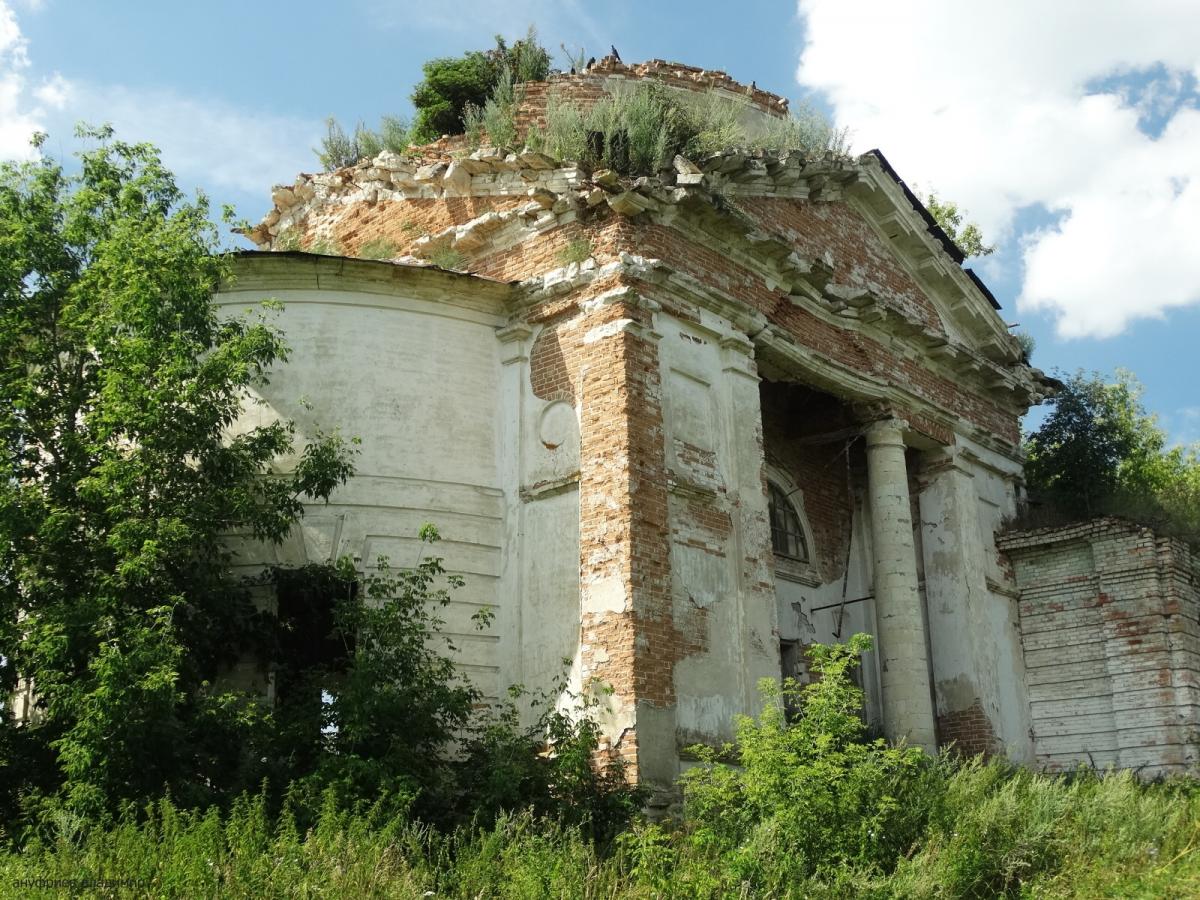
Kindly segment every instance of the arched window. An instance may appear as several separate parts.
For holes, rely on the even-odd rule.
[[[804,531],[799,516],[785,491],[773,482],[768,482],[769,517],[771,526],[772,548],[776,555],[799,561],[805,562],[809,561],[809,553]]]

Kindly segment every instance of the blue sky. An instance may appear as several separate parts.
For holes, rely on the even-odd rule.
[[[0,0],[0,156],[20,154],[33,128],[50,130],[49,153],[70,154],[72,123],[112,121],[123,137],[156,142],[182,180],[256,220],[269,206],[269,186],[315,168],[313,154],[325,116],[373,122],[383,113],[411,111],[408,99],[424,59],[487,46],[497,30],[515,37],[534,21],[551,49],[563,42],[600,57],[614,43],[628,62],[657,57],[725,70],[739,80],[816,104],[849,129],[855,151],[880,147],[908,182],[959,201],[1000,249],[975,265],[1001,302],[1006,321],[1019,323],[1037,339],[1035,363],[1045,368],[1132,369],[1146,386],[1146,401],[1176,442],[1200,441],[1200,251],[1200,7],[1192,0],[1143,0],[1133,17],[1125,0],[1011,0],[1004,4],[964,4],[950,0],[884,0],[721,3],[617,0],[459,0],[453,3],[346,0],[342,2],[179,3]]]

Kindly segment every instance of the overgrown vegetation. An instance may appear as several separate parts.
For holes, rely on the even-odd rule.
[[[459,251],[449,247],[439,247],[428,255],[429,262],[440,268],[456,271],[464,269],[466,259]]]
[[[561,98],[548,98],[545,128],[533,127],[523,140],[526,146],[558,158],[580,161],[630,175],[654,174],[670,165],[676,153],[695,158],[729,148],[848,153],[847,131],[834,129],[817,110],[804,106],[785,118],[752,114],[748,101],[714,92],[691,97],[652,82],[616,92],[585,112]],[[445,135],[465,134],[468,147],[475,149],[485,142],[497,148],[515,148],[520,140],[515,117],[524,83],[545,80],[551,71],[550,56],[531,25],[526,36],[510,45],[498,35],[494,49],[429,60],[423,67],[424,77],[411,96],[418,113],[410,129],[401,119],[386,116],[376,131],[359,124],[350,136],[333,118],[327,121],[327,135],[316,152],[325,170],[348,166],[387,150],[403,155],[411,144],[427,144]],[[583,50],[574,53],[562,47],[572,68],[583,69]],[[974,225],[964,228],[960,239],[969,243],[978,232]],[[958,211],[952,203],[938,206],[951,222]]]
[[[121,814],[168,794],[175,809],[228,808],[243,792],[261,793],[273,810],[284,801],[305,828],[326,795],[348,810],[367,799],[441,825],[492,820],[513,802],[509,781],[490,780],[501,770],[514,776],[520,802],[591,833],[612,832],[636,806],[618,769],[592,769],[600,734],[582,705],[574,716],[517,693],[508,706],[485,715],[480,692],[459,676],[439,642],[439,613],[458,583],[430,553],[403,570],[379,560],[363,572],[348,564],[274,570],[257,582],[234,574],[231,535],[268,547],[285,540],[309,503],[326,498],[352,475],[354,447],[335,434],[296,447],[291,421],[250,427],[238,417],[289,349],[264,310],[260,318],[219,317],[211,296],[232,275],[202,198],[186,202],[151,146],[122,144],[100,128],[73,175],[48,158],[0,167],[0,408],[4,472],[0,489],[0,689],[30,704],[18,720],[9,701],[0,708],[0,841],[20,844],[79,827],[106,828]],[[428,526],[421,535],[427,551],[439,536]]]
[[[712,754],[685,778],[682,816],[656,825],[622,815],[608,831],[564,812],[589,796],[588,788],[560,779],[561,794],[529,789],[527,747],[512,756],[506,750],[516,730],[502,727],[499,748],[468,762],[476,773],[506,794],[493,815],[433,828],[405,801],[346,804],[329,788],[316,806],[291,794],[278,810],[266,795],[245,795],[227,812],[182,810],[170,799],[128,811],[111,827],[62,820],[55,835],[0,858],[0,886],[30,897],[24,879],[121,878],[134,884],[118,896],[280,896],[571,898],[982,898],[1000,897],[1195,896],[1200,889],[1200,790],[1194,782],[1139,783],[1131,774],[1047,776],[976,760],[927,759],[917,750],[862,739],[861,695],[847,675],[867,641],[859,635],[848,646],[816,648],[813,661],[817,682],[781,688],[798,694],[801,715],[793,724],[783,718],[778,685],[767,689],[765,713],[738,723],[738,745],[727,749],[739,765],[718,762]],[[583,756],[567,753],[577,774],[590,779],[595,771]],[[526,803],[537,794],[550,799],[547,806]]]
[[[203,196],[187,201],[151,146],[115,141],[109,128],[80,131],[91,143],[72,173],[50,157],[0,166],[0,466],[0,690],[11,697],[21,678],[34,686],[36,706],[27,722],[15,723],[6,703],[0,721],[0,823],[10,837],[66,813],[95,820],[168,789],[185,805],[204,804],[258,781],[245,765],[262,710],[255,698],[222,688],[218,674],[255,646],[265,626],[244,585],[230,575],[231,554],[223,538],[235,532],[268,543],[283,541],[308,501],[325,499],[352,471],[350,447],[335,434],[295,447],[293,423],[281,421],[229,433],[248,395],[289,352],[265,308],[257,318],[218,317],[211,295],[231,275]],[[274,464],[285,455],[299,461],[284,474]]]
[[[360,121],[356,126],[352,135],[346,133],[340,124],[332,116],[326,120],[326,134],[322,139],[320,149],[314,149],[323,170],[329,171],[354,165],[364,159],[372,159],[385,150],[400,155],[407,153],[412,139],[412,130],[406,120],[401,117],[386,115],[381,118],[379,128],[372,130]]]
[[[582,263],[592,256],[593,249],[591,241],[585,239],[571,240],[557,251],[558,260],[563,266],[575,263]]]
[[[1168,446],[1166,434],[1141,403],[1142,387],[1131,373],[1119,369],[1112,379],[1079,371],[1063,378],[1063,387],[1052,401],[1052,409],[1039,428],[1026,438],[1026,478],[1031,496],[1050,517],[1080,518],[1112,513],[1142,521],[1200,544],[1200,447]]]
[[[1013,337],[1016,339],[1021,351],[1022,359],[1027,363],[1031,362],[1033,354],[1036,348],[1036,340],[1033,335],[1026,331],[1018,331],[1013,333]]]
[[[424,143],[436,140],[443,134],[461,134],[468,129],[466,117],[469,109],[483,110],[498,88],[511,87],[514,81],[520,83],[545,80],[551,69],[549,52],[539,44],[536,30],[531,24],[525,37],[509,45],[502,36],[496,35],[494,48],[486,52],[474,51],[452,58],[439,58],[426,62],[423,67],[424,79],[415,89],[412,98],[417,114],[413,131],[413,142]]]
[[[358,256],[365,259],[378,260],[392,259],[399,254],[399,249],[393,241],[385,238],[375,238],[363,243],[358,252]]]
[[[335,256],[339,256],[344,255],[343,249],[338,241],[331,237],[325,236],[321,236],[314,239],[307,248],[308,252],[315,254]]]
[[[293,227],[280,232],[273,244],[274,251],[298,251],[303,250],[303,236],[300,229]]]
[[[669,167],[677,153],[694,160],[728,148],[844,154],[848,151],[847,132],[835,130],[817,111],[805,107],[784,118],[751,113],[746,101],[712,92],[693,96],[653,83],[643,83],[605,97],[586,112],[554,95],[547,100],[545,128],[533,128],[525,138],[528,147],[561,159],[569,159],[631,175],[651,175]]]
[[[354,165],[364,159],[372,159],[385,150],[401,155],[408,153],[410,145],[431,143],[445,134],[477,133],[481,127],[499,136],[498,140],[513,138],[504,130],[512,120],[513,84],[544,80],[550,72],[550,55],[538,42],[536,29],[531,25],[525,37],[510,44],[498,34],[492,50],[468,52],[459,57],[436,58],[423,63],[423,80],[415,87],[411,98],[416,110],[416,119],[410,124],[399,116],[384,116],[376,130],[359,121],[351,135],[332,117],[328,119],[320,148],[313,150],[325,171]]]
[[[973,222],[963,223],[966,212],[960,209],[956,202],[939,198],[935,192],[930,192],[923,202],[937,223],[947,235],[958,247],[966,258],[986,256],[995,252],[995,246],[986,244],[979,226]]]

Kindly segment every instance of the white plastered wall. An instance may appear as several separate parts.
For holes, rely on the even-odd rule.
[[[1020,463],[958,435],[955,446],[923,455],[919,494],[925,595],[936,711],[940,717],[970,709],[977,702],[990,723],[995,742],[992,748],[1019,762],[1031,761],[1030,723],[1015,589],[995,550],[995,534],[1015,511],[1015,485],[1020,476]]]
[[[671,529],[671,573],[673,618],[688,649],[674,665],[676,748],[655,748],[655,753],[672,754],[692,743],[730,740],[735,715],[759,710],[758,679],[779,677],[777,621],[768,559],[769,535],[762,481],[761,423],[757,377],[750,343],[721,318],[703,311],[699,323],[686,322],[661,312],[654,318],[659,339],[665,448],[668,477],[668,519]],[[706,510],[715,518],[706,524],[695,511]]]
[[[361,438],[355,476],[325,504],[312,504],[290,541],[270,553],[244,543],[240,563],[248,573],[268,563],[297,564],[325,562],[348,554],[369,570],[381,554],[395,567],[412,566],[425,551],[417,532],[427,521],[437,526],[442,539],[431,551],[444,558],[447,571],[463,576],[466,583],[441,614],[457,649],[454,662],[489,696],[497,696],[508,674],[505,660],[517,654],[501,644],[516,610],[498,587],[504,544],[504,497],[496,451],[500,420],[499,310],[470,295],[467,281],[447,282],[443,295],[431,295],[428,281],[411,293],[395,282],[387,291],[346,278],[322,276],[323,287],[263,290],[258,283],[218,294],[215,301],[228,315],[238,314],[268,295],[284,304],[276,320],[292,350],[288,361],[276,367],[255,405],[248,406],[242,422],[249,426],[277,418],[295,420],[297,448],[320,432],[339,429],[344,436]],[[484,606],[495,609],[497,622],[480,633],[470,618]],[[303,274],[308,261],[299,260],[295,268]],[[305,283],[304,277],[280,280],[284,283]]]

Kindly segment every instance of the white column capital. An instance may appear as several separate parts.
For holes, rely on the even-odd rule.
[[[895,445],[904,446],[903,432],[908,426],[908,422],[894,417],[875,421],[868,424],[864,429],[868,447],[886,445]]]

